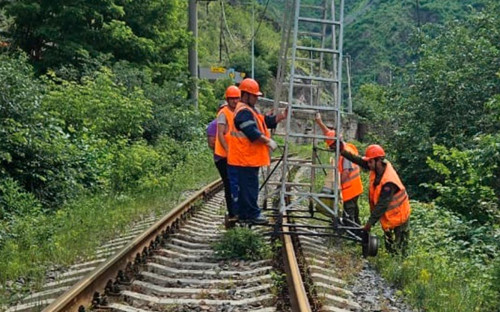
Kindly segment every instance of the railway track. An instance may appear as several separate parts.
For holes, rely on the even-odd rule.
[[[132,311],[286,311],[289,306],[277,297],[273,276],[281,276],[277,271],[283,269],[276,266],[272,259],[257,261],[220,261],[215,257],[212,245],[225,230],[222,225],[224,217],[221,207],[223,196],[220,191],[221,183],[217,181],[211,184],[182,203],[163,218],[148,228],[154,220],[150,219],[142,221],[130,235],[140,235],[127,243],[131,237],[127,236],[109,242],[98,251],[99,257],[93,261],[76,265],[70,269],[72,278],[67,274],[55,283],[49,283],[42,291],[24,299],[22,303],[9,309],[9,312],[22,311],[88,311],[91,304],[93,310]],[[64,292],[58,299],[51,297]],[[76,272],[87,275],[83,279]],[[301,277],[296,269],[294,275]]]
[[[114,240],[101,247],[95,260],[73,266],[56,281],[50,283],[40,292],[25,298],[22,303],[7,310],[9,312],[32,311],[120,311],[127,312],[170,311],[174,312],[189,311],[330,311],[338,312],[363,311],[354,293],[350,291],[335,265],[326,237],[294,237],[283,234],[281,253],[273,258],[259,261],[220,261],[215,255],[212,246],[224,232],[223,196],[220,182],[216,181],[191,196],[156,223],[153,217],[137,223],[129,235]],[[283,290],[283,282],[276,279],[285,274],[287,283]],[[268,232],[269,228],[256,226],[255,231]],[[291,230],[284,226],[283,232]]]

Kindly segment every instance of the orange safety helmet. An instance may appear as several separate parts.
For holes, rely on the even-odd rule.
[[[245,78],[240,84],[239,88],[242,92],[246,92],[257,96],[261,96],[263,94],[260,92],[259,85],[256,80],[249,78]]]
[[[365,156],[361,158],[366,161],[367,161],[371,159],[379,157],[383,157],[385,156],[385,152],[381,146],[376,144],[374,144],[368,146],[365,152]]]
[[[225,92],[225,98],[240,98],[241,96],[241,92],[239,88],[233,85],[232,85],[228,87]]]

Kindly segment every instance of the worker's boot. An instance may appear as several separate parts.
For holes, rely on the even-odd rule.
[[[262,225],[267,224],[268,224],[268,219],[266,218],[261,214],[259,214],[259,216],[255,218],[250,220],[251,223],[256,224]]]

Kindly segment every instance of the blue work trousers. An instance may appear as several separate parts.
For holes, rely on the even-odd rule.
[[[231,194],[233,201],[233,208],[236,212],[241,220],[245,220],[257,218],[261,212],[258,206],[259,180],[258,174],[259,172],[259,167],[241,167],[228,165],[228,169],[231,192]]]
[[[220,174],[224,187],[224,191],[228,215],[231,218],[238,214],[236,214],[232,207],[232,199],[230,186],[228,173],[227,162],[227,158],[221,158],[215,162],[217,168]]]

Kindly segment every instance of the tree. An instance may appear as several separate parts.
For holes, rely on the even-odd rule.
[[[465,23],[453,22],[438,30],[432,29],[429,33],[439,33],[434,37],[426,36],[420,49],[421,58],[412,70],[414,74],[413,79],[392,88],[390,100],[397,103],[397,108],[394,112],[395,120],[399,123],[398,130],[387,140],[395,154],[402,175],[413,190],[422,195],[430,193],[418,186],[422,183],[444,182],[427,165],[427,157],[432,154],[434,144],[461,149],[471,148],[473,139],[483,133],[489,133],[496,128],[489,117],[488,100],[500,92],[500,80],[497,74],[500,63],[500,5],[494,4],[483,11],[472,15]]]
[[[14,45],[19,47],[27,53],[39,71],[43,73],[49,68],[57,68],[63,65],[72,65],[79,68],[90,59],[101,58],[103,54],[111,54],[113,60],[128,60],[136,63],[145,64],[178,62],[189,40],[188,34],[181,19],[184,5],[182,1],[150,0],[133,1],[113,0],[102,0],[88,1],[74,0],[70,1],[56,0],[21,0],[9,2],[5,6],[7,15],[14,19],[14,25],[11,30]]]

